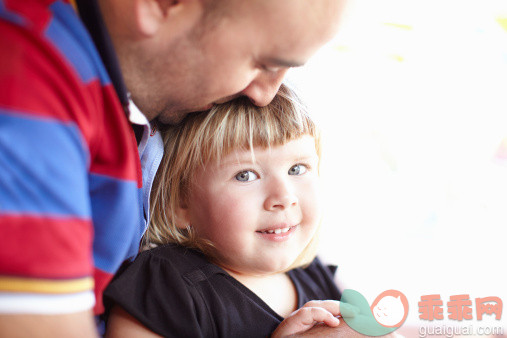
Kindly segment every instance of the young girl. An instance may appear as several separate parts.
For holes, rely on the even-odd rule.
[[[340,293],[333,281],[334,269],[323,265],[315,257],[315,244],[320,221],[319,184],[320,141],[319,132],[291,90],[283,84],[275,98],[268,107],[256,107],[243,97],[216,107],[210,111],[191,115],[180,124],[163,131],[165,154],[151,194],[152,221],[144,240],[146,245],[158,247],[141,253],[134,262],[118,274],[105,293],[107,307],[114,307],[109,318],[108,331],[109,336],[149,335],[153,332],[164,336],[193,337],[231,336],[238,337],[283,336],[303,332],[319,321],[333,327],[338,325],[339,303]]]

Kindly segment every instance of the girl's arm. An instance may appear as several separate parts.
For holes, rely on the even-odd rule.
[[[106,331],[105,338],[126,337],[141,337],[145,338],[162,337],[147,328],[136,319],[120,307],[118,306],[114,306],[110,314]]]

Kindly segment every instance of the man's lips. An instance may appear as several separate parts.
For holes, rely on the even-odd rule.
[[[199,109],[199,111],[206,111],[211,109],[212,107],[213,109],[214,104],[212,103],[209,104]]]

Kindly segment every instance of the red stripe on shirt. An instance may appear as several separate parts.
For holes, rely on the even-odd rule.
[[[113,275],[103,271],[97,268],[94,269],[95,288],[95,292],[96,302],[94,308],[94,314],[100,314],[104,312],[104,307],[102,297],[103,299],[103,293],[106,287],[112,279]]]
[[[99,79],[83,84],[76,73],[59,53],[47,40],[35,38],[22,29],[14,26],[1,27],[7,23],[0,22],[0,45],[12,46],[10,53],[0,53],[0,107],[7,108],[14,113],[20,113],[42,118],[53,118],[63,122],[74,122],[79,128],[90,151],[90,156],[94,159],[90,172],[109,176],[119,179],[135,181],[140,188],[142,180],[139,174],[140,163],[137,153],[137,146],[134,135],[112,85],[101,86]],[[94,115],[89,112],[107,112]]]
[[[5,7],[9,10],[21,15],[26,18],[29,26],[25,27],[36,32],[42,32],[46,27],[52,17],[52,13],[50,11],[47,7],[56,0],[38,0],[34,1],[26,0],[21,1],[17,0],[4,0]]]
[[[105,127],[104,132],[109,134],[108,137],[102,137],[100,140],[100,153],[96,153],[95,160],[90,169],[91,172],[134,181],[141,187],[142,183],[141,175],[138,175],[141,166],[137,150],[137,145],[134,133],[119,104],[117,99],[112,99],[108,100],[104,100],[106,105],[105,110],[111,112],[110,114],[105,114],[103,124]],[[103,93],[104,97],[116,97],[116,93],[111,85],[103,87]],[[116,169],[111,171],[111,163],[118,164],[112,168]],[[121,147],[125,150],[119,152],[117,149]],[[116,114],[111,113],[116,112]]]
[[[92,137],[98,126],[92,122],[96,117],[89,112],[102,111],[101,85],[98,79],[87,84],[83,84],[70,64],[52,44],[43,36],[34,36],[28,31],[0,21],[0,45],[10,46],[9,53],[0,53],[1,68],[0,79],[0,105],[4,107],[38,117],[45,118],[52,118],[65,122],[73,121],[79,125],[87,141]],[[91,101],[89,95],[83,95],[83,91],[93,96]]]
[[[2,224],[2,236],[0,236],[0,274],[13,276],[37,278],[59,279],[84,277],[92,274],[93,259],[90,254],[92,249],[92,239],[93,233],[91,221],[87,220],[71,218],[57,218],[22,215],[0,215],[0,224]]]

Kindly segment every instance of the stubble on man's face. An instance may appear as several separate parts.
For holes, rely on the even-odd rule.
[[[213,28],[216,28],[216,23],[210,26],[201,22],[185,35],[175,41],[162,53],[163,57],[152,57],[148,59],[147,66],[139,69],[138,80],[134,80],[132,86],[137,89],[132,92],[132,98],[150,121],[155,119],[165,124],[177,124],[188,114],[209,109],[208,105],[212,103],[205,95],[218,85],[215,77],[213,64],[214,56],[209,47],[213,38]]]

